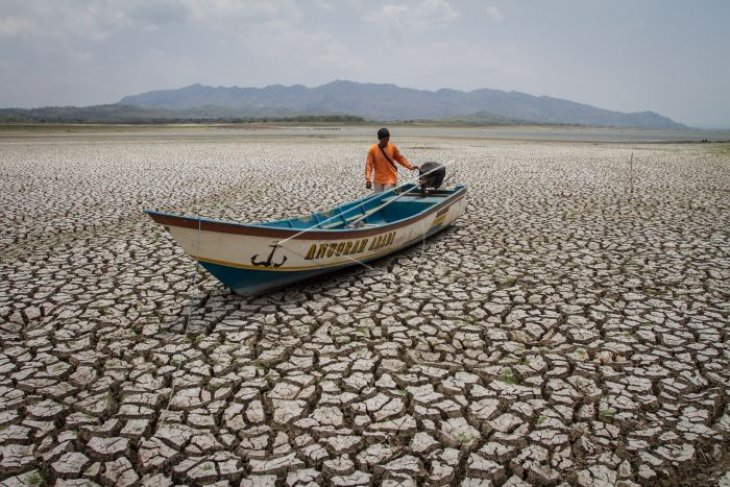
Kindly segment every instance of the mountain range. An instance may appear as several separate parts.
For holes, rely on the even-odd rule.
[[[271,85],[263,88],[215,87],[194,84],[183,88],[148,92],[124,97],[116,104],[77,108],[73,107],[45,108],[30,110],[8,109],[0,110],[0,120],[14,117],[15,121],[33,121],[40,117],[47,121],[60,121],[70,117],[79,121],[212,120],[313,117],[331,117],[357,120],[384,121],[434,121],[494,125],[528,124],[608,126],[654,128],[686,128],[681,124],[651,111],[628,113],[608,110],[563,99],[490,89],[481,89],[467,92],[449,89],[432,91],[404,88],[391,84],[360,83],[340,80],[316,87]]]

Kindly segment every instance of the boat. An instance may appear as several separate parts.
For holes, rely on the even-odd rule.
[[[329,210],[310,214],[302,217],[259,223],[242,223],[149,210],[145,211],[154,221],[164,226],[176,242],[211,274],[237,294],[247,296],[286,286],[299,281],[377,259],[415,244],[445,229],[464,212],[466,204],[466,187],[460,184],[449,190],[437,189],[428,191],[414,183],[407,183],[393,189],[343,204]]]

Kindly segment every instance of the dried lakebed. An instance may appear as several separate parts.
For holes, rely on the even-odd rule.
[[[730,454],[730,342],[730,156],[699,145],[610,145],[435,139],[396,140],[412,162],[457,160],[449,167],[450,181],[469,184],[468,211],[451,229],[421,245],[374,263],[256,298],[235,297],[201,270],[196,267],[141,210],[152,208],[249,221],[298,215],[363,195],[362,164],[369,140],[223,137],[198,138],[100,137],[6,138],[0,142],[0,344],[0,481],[5,485],[391,485],[699,485],[719,479]],[[697,480],[706,471],[717,473],[712,479]]]

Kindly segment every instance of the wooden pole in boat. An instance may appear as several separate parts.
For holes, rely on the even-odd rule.
[[[339,214],[337,216],[329,218],[321,222],[319,222],[278,242],[279,245],[282,245],[288,242],[288,241],[317,228],[328,222],[341,217]],[[401,196],[419,187],[418,185],[414,185],[414,187],[385,204],[377,209],[381,209],[387,206]],[[388,191],[393,192],[398,189],[414,183],[406,182]],[[363,201],[384,194],[382,193],[376,193],[360,199]],[[369,216],[373,212],[366,212],[363,216],[348,224],[350,225],[363,219],[364,217]],[[439,169],[439,167],[433,169],[419,176],[420,177],[430,174],[430,173]],[[441,167],[445,167],[453,163],[455,161],[451,160],[440,166]],[[354,205],[351,209],[355,209]]]
[[[405,195],[420,187],[419,185],[415,184],[412,188],[400,194],[382,205],[371,210],[365,213],[360,217],[349,223],[348,225],[354,225],[375,213],[383,209]],[[423,174],[419,174],[419,178],[426,176],[432,172],[440,169],[445,166],[439,165],[433,169]],[[403,187],[404,186],[409,183],[404,183]]]
[[[358,223],[364,219],[383,209],[391,204],[397,200],[401,197],[404,196],[420,186],[414,185],[413,187],[406,191],[399,194],[399,195],[385,203],[363,214],[363,215],[347,224],[350,225],[354,225]]]
[[[326,219],[302,230],[301,231],[282,240],[277,243],[280,245],[282,245],[290,240],[308,232],[318,228],[332,221],[343,217],[344,214],[358,208],[354,206],[345,212]],[[373,199],[377,196],[382,195],[382,193],[374,193],[355,201],[355,203],[362,203],[370,199]],[[398,188],[394,188],[389,191],[393,191]]]

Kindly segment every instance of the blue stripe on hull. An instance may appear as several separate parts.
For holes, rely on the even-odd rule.
[[[237,294],[245,296],[254,295],[266,290],[278,288],[323,274],[341,269],[355,264],[350,264],[339,267],[331,267],[323,269],[300,271],[275,271],[242,269],[204,262],[200,262],[205,269]]]

